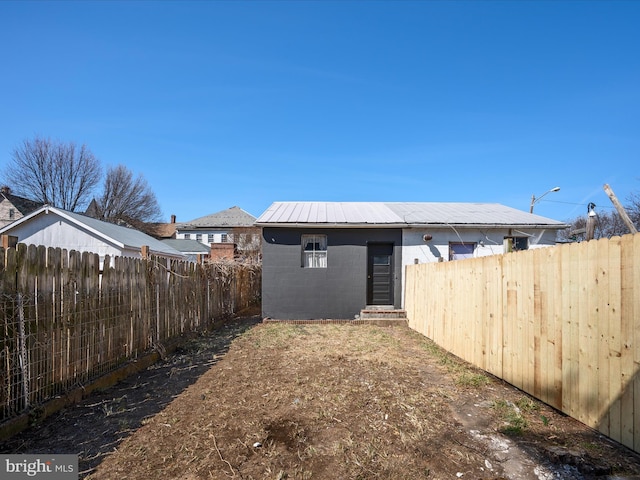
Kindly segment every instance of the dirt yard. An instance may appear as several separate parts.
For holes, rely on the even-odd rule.
[[[425,338],[405,327],[263,324],[256,318],[238,319],[215,332],[197,338],[155,366],[51,418],[1,445],[2,453],[79,453],[82,478],[92,479],[385,479],[563,479],[630,478],[640,474],[639,456],[509,386],[444,353]]]

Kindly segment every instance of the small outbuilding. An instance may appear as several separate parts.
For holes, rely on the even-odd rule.
[[[31,244],[99,254],[101,265],[106,255],[139,258],[143,257],[142,248],[148,247],[148,254],[171,259],[187,260],[185,256],[179,251],[157,239],[137,230],[113,224],[80,214],[45,205],[27,215],[0,229],[0,235],[9,235],[17,238],[19,243]]]
[[[557,231],[569,227],[565,223],[498,204],[487,203],[389,202],[275,202],[257,219],[256,225],[262,228],[262,258],[263,268],[262,313],[265,318],[280,319],[355,319],[363,309],[375,308],[402,309],[403,303],[404,267],[408,264],[454,260],[555,245]]]

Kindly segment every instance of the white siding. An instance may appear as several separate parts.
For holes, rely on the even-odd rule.
[[[424,263],[442,261],[449,261],[449,243],[455,242],[476,243],[476,248],[473,256],[478,257],[504,253],[504,238],[508,236],[529,237],[529,249],[533,249],[555,245],[556,230],[545,230],[541,231],[524,229],[520,230],[498,229],[456,229],[452,228],[446,229],[427,228],[423,229],[403,229],[402,278],[402,285],[405,285],[405,266],[417,263]],[[423,238],[426,234],[431,235],[432,239],[426,242]],[[402,304],[404,307],[404,289],[402,295]]]
[[[26,223],[19,225],[11,232],[12,236],[17,236],[20,243],[40,245],[52,245],[69,250],[97,253],[102,259],[105,255],[116,256],[126,256],[140,258],[140,251],[126,250],[119,246],[112,243],[108,243],[81,229],[56,215],[41,215]]]
[[[216,229],[216,230],[203,230],[187,230],[179,231],[175,234],[177,239],[187,239],[196,240],[196,235],[201,235],[200,243],[208,246],[212,243],[222,243],[222,239],[223,235],[227,235],[230,242],[232,238],[231,233],[225,230]],[[212,233],[214,237],[214,242],[209,242],[208,238]]]

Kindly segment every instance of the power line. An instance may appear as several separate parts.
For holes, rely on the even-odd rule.
[[[584,203],[578,203],[562,201],[547,200],[543,200],[543,202],[556,203],[571,205],[576,206],[581,206],[586,207],[592,202]],[[608,205],[597,205],[597,208],[603,208],[614,209],[615,207]]]

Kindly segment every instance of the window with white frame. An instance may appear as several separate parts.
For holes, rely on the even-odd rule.
[[[214,234],[210,234],[212,233],[208,234],[208,241],[209,245],[210,243],[214,243],[215,242],[215,238]]]
[[[221,242],[223,243],[227,243],[229,241],[228,236],[226,233],[222,233],[221,236]]]
[[[196,234],[196,239],[198,242],[202,242],[202,234],[198,234],[200,233]]]
[[[468,258],[472,258],[475,250],[476,244],[472,242],[449,242],[449,260],[456,260]]]
[[[327,235],[302,235],[301,239],[303,260],[303,268],[327,268]]]

